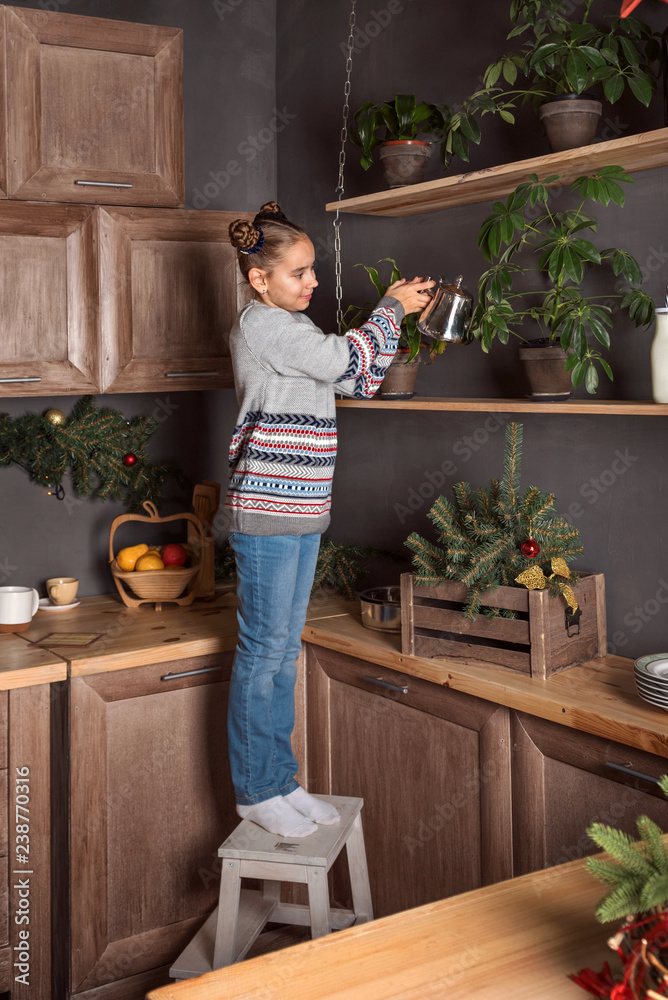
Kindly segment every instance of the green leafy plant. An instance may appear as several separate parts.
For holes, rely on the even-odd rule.
[[[547,98],[569,94],[583,94],[600,84],[606,100],[612,104],[620,98],[627,87],[642,104],[648,106],[656,89],[662,63],[661,36],[636,17],[605,17],[605,26],[599,26],[589,20],[594,0],[584,0],[582,17],[578,20],[569,20],[564,11],[564,4],[558,0],[515,0],[511,5],[511,20],[514,26],[506,38],[527,34],[532,35],[519,50],[505,54],[488,67],[484,75],[485,87],[508,107],[509,103],[532,101],[535,107]],[[501,80],[511,89],[497,86]]]
[[[473,314],[472,331],[486,353],[496,336],[505,345],[511,334],[526,341],[519,331],[527,321],[533,324],[547,343],[560,345],[567,353],[565,366],[575,387],[584,380],[588,393],[595,393],[599,383],[598,364],[611,380],[614,374],[598,347],[609,348],[613,307],[610,300],[620,300],[620,307],[637,327],[651,323],[655,306],[648,294],[635,286],[642,281],[641,270],[634,256],[620,248],[598,249],[590,237],[597,232],[597,218],[583,209],[587,200],[607,205],[611,202],[623,206],[625,194],[619,183],[633,181],[619,166],[605,166],[592,176],[577,177],[569,189],[582,197],[578,207],[557,212],[550,207],[551,192],[547,186],[559,179],[557,174],[540,179],[534,173],[527,182],[519,184],[505,202],[497,202],[481,226],[477,242],[491,266],[481,275],[478,285],[478,304]],[[614,277],[628,283],[624,293],[586,294],[581,287],[587,271],[608,264]]]
[[[382,142],[415,139],[419,136],[428,136],[430,142],[439,142],[442,164],[447,167],[453,154],[467,162],[469,158],[469,142],[480,144],[481,132],[478,118],[487,113],[504,113],[504,103],[499,99],[493,99],[486,90],[481,90],[467,98],[455,109],[447,104],[417,103],[414,95],[399,94],[392,100],[381,104],[365,103],[354,113],[350,133],[351,140],[362,149],[361,164],[366,171],[373,163],[373,152]]]
[[[624,919],[630,914],[642,914],[657,908],[664,908],[668,900],[668,856],[661,829],[644,814],[636,820],[640,841],[635,841],[622,831],[600,823],[593,823],[586,831],[588,836],[601,848],[609,854],[612,860],[593,857],[586,860],[586,868],[600,881],[609,886],[609,891],[600,901],[596,910],[596,917],[601,922]],[[661,789],[668,798],[668,774],[658,779]]]
[[[445,350],[446,342],[434,340],[430,346],[424,343],[420,332],[417,326],[419,318],[418,314],[412,313],[404,316],[400,329],[399,347],[408,347],[410,351],[407,361],[413,360],[418,354],[422,345],[428,349],[430,361]],[[383,283],[376,268],[368,265],[357,264],[366,270],[380,299],[385,295],[389,286],[402,277],[396,262],[393,258],[386,257],[380,260],[379,264],[386,262],[392,264],[392,270],[387,284]],[[346,330],[359,326],[370,314],[376,303],[368,300],[360,305],[349,305],[343,315],[343,325]],[[425,306],[428,299],[425,295]]]
[[[467,586],[467,602],[463,613],[468,620],[474,620],[480,612],[484,596],[501,586],[518,586],[516,579],[524,570],[540,565],[551,593],[568,595],[567,588],[577,582],[578,576],[572,573],[567,577],[553,573],[550,560],[559,558],[568,563],[582,552],[577,529],[555,512],[555,497],[532,486],[520,493],[521,456],[523,429],[522,424],[512,423],[507,426],[503,476],[492,480],[487,488],[479,488],[474,492],[466,481],[454,484],[451,501],[440,495],[428,514],[438,533],[438,544],[430,542],[414,531],[404,543],[411,550],[416,583],[434,587],[445,580],[458,580]],[[526,557],[521,545],[530,538],[539,543],[541,557]],[[483,612],[489,617],[516,617],[514,613],[487,606]]]

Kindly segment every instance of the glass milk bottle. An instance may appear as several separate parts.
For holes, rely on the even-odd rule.
[[[651,363],[652,395],[655,403],[668,403],[668,308],[656,308],[655,313],[655,331],[651,349]]]

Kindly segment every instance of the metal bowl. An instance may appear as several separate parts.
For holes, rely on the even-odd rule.
[[[362,623],[365,627],[381,631],[397,633],[401,632],[401,613],[400,586],[383,586],[365,590],[360,593],[360,599]]]

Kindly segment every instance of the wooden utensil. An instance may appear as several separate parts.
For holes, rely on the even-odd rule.
[[[212,525],[219,506],[221,489],[220,484],[210,481],[205,481],[195,485],[193,492],[193,507],[195,515],[200,521],[202,526],[201,555],[202,568],[199,579],[196,596],[199,599],[211,598],[215,596],[214,544],[215,538]],[[193,544],[198,540],[193,538]]]

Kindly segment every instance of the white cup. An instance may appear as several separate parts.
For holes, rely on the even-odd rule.
[[[35,589],[17,586],[0,587],[0,632],[17,632],[27,629],[39,605],[39,595]]]

